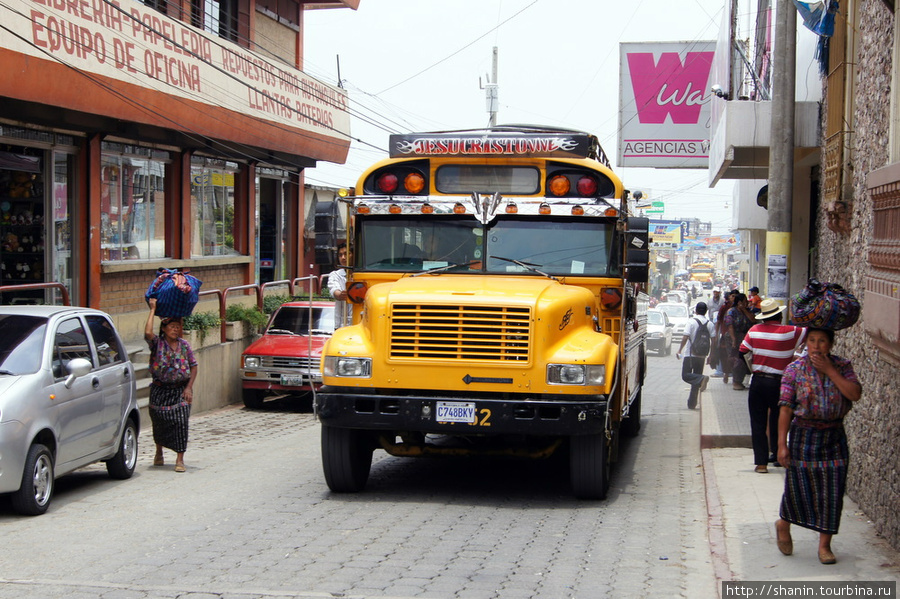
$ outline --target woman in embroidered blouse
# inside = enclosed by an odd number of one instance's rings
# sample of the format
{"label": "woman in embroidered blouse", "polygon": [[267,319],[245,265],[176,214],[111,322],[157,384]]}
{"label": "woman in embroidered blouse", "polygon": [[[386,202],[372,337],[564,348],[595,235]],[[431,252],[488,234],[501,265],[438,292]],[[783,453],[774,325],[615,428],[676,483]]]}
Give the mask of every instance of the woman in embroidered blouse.
{"label": "woman in embroidered blouse", "polygon": [[823,565],[837,563],[831,548],[832,535],[837,534],[841,515],[849,455],[842,421],[854,402],[860,399],[862,390],[850,361],[830,354],[834,340],[834,331],[810,328],[807,337],[807,354],[791,363],[785,370],[781,384],[778,444],[778,459],[787,469],[779,519],[775,522],[778,550],[789,556],[793,548],[789,524],[795,524],[819,532],[818,558]]}
{"label": "woman in embroidered blouse", "polygon": [[725,321],[726,330],[730,340],[728,352],[732,365],[732,382],[734,390],[743,390],[747,388],[743,383],[748,370],[743,358],[739,351],[740,346],[749,330],[755,323],[755,316],[749,311],[747,295],[741,293],[734,295],[733,306],[726,312]]}
{"label": "woman in embroidered blouse", "polygon": [[150,388],[149,408],[156,451],[153,464],[157,466],[164,465],[163,446],[176,452],[175,472],[185,472],[184,458],[188,437],[188,423],[193,396],[192,387],[197,375],[197,362],[189,343],[181,338],[183,331],[182,319],[171,317],[162,319],[158,335],[154,334],[153,325],[157,301],[153,297],[149,300],[150,312],[145,328],[145,337],[150,349],[150,370],[153,381]]}

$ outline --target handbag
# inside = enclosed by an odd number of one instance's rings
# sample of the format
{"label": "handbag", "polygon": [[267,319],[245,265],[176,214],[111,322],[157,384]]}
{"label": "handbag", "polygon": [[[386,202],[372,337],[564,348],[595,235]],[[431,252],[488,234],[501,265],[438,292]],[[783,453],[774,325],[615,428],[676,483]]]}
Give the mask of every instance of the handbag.
{"label": "handbag", "polygon": [[810,278],[805,288],[790,298],[789,305],[789,313],[791,323],[798,326],[838,330],[849,327],[856,323],[860,314],[860,304],[856,297],[841,286],[835,283],[821,282]]}
{"label": "handbag", "polygon": [[160,268],[155,279],[149,286],[145,294],[145,300],[149,303],[149,298],[157,299],[156,315],[161,318],[172,317],[183,318],[191,314],[199,299],[199,290],[202,284],[200,280],[187,272]]}

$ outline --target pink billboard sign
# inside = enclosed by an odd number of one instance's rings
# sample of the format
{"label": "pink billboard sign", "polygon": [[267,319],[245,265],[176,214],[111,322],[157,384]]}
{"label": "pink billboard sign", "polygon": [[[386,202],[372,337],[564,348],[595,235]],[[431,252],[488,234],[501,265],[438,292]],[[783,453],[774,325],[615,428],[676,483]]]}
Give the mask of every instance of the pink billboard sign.
{"label": "pink billboard sign", "polygon": [[710,129],[710,74],[716,45],[715,41],[620,43],[620,102],[619,113],[618,166],[669,168],[708,168]]}

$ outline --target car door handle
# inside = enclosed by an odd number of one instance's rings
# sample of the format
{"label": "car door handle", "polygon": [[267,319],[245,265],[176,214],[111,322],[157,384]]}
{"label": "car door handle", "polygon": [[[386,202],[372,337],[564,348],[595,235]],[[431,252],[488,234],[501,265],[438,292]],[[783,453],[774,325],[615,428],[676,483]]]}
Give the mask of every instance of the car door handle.
{"label": "car door handle", "polygon": [[94,376],[91,383],[93,388],[95,389],[99,389],[100,387],[100,382],[99,378],[95,377]]}
{"label": "car door handle", "polygon": [[126,367],[123,371],[123,377],[126,381],[130,379],[131,378],[131,374],[129,370]]}

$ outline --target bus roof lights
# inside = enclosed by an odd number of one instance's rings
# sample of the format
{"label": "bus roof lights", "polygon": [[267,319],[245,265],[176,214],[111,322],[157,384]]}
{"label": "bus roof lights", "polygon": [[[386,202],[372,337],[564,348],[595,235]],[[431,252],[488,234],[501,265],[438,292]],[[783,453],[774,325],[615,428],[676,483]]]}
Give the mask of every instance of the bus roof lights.
{"label": "bus roof lights", "polygon": [[370,212],[370,207],[366,204],[359,204],[356,208],[357,213],[360,214],[369,214]]}
{"label": "bus roof lights", "polygon": [[518,212],[518,206],[514,203],[511,202],[506,205],[505,212],[508,214],[517,214]]}
{"label": "bus roof lights", "polygon": [[408,193],[414,194],[418,194],[422,192],[425,186],[425,179],[420,173],[413,172],[406,175],[404,179],[404,187]]}
{"label": "bus roof lights", "polygon": [[569,179],[563,175],[557,175],[552,177],[548,183],[548,191],[553,195],[557,197],[563,197],[569,193],[571,186]]}
{"label": "bus roof lights", "polygon": [[553,212],[550,205],[546,203],[542,203],[539,208],[539,214],[544,215],[549,215]]}
{"label": "bus roof lights", "polygon": [[434,206],[427,202],[422,205],[421,210],[422,214],[433,214],[434,212]]}
{"label": "bus roof lights", "polygon": [[589,176],[581,176],[576,183],[576,190],[581,197],[592,197],[597,194],[599,188],[599,184],[596,178]]}
{"label": "bus roof lights", "polygon": [[613,207],[609,207],[604,211],[604,215],[607,216],[614,217],[618,216],[618,211],[617,209]]}
{"label": "bus roof lights", "polygon": [[584,209],[581,205],[577,205],[572,207],[571,211],[572,215],[576,216],[580,216],[584,215]]}
{"label": "bus roof lights", "polygon": [[392,214],[398,214],[402,213],[402,209],[400,205],[396,204],[392,204],[389,208],[389,213]]}
{"label": "bus roof lights", "polygon": [[464,205],[460,203],[456,203],[454,206],[453,211],[456,214],[464,214],[466,213],[466,209]]}
{"label": "bus roof lights", "polygon": [[397,176],[390,171],[379,176],[376,181],[377,188],[381,193],[392,194],[398,190],[399,186],[399,182]]}

